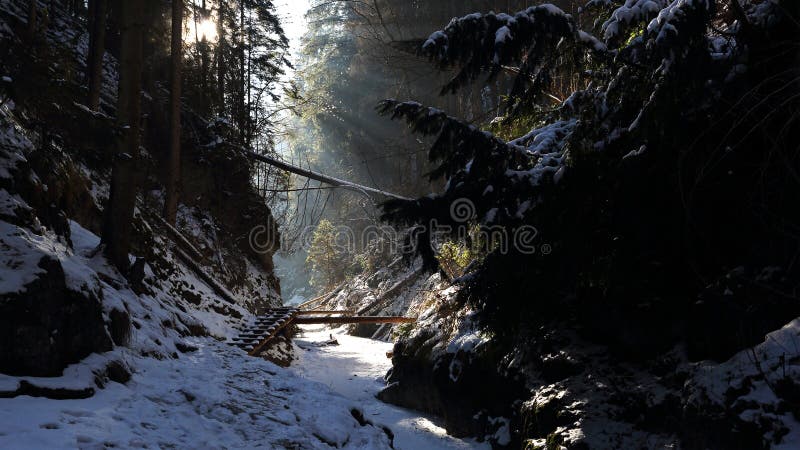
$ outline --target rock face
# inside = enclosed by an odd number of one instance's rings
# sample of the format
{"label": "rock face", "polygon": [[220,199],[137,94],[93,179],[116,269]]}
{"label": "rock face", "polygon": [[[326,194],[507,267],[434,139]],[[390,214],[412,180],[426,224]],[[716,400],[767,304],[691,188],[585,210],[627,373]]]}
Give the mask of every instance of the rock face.
{"label": "rock face", "polygon": [[377,396],[382,401],[433,414],[443,419],[448,434],[460,437],[476,437],[487,440],[497,447],[519,448],[519,434],[511,431],[521,427],[519,404],[530,395],[522,376],[503,361],[505,353],[475,329],[467,308],[453,301],[454,289],[438,274],[423,274],[416,265],[407,266],[397,261],[371,274],[363,274],[354,278],[317,307],[321,309],[364,310],[376,315],[404,315],[418,318],[416,323],[390,326],[358,325],[350,328],[349,333],[358,336],[397,340],[392,353],[392,368],[386,377],[387,385]]}
{"label": "rock face", "polygon": [[[280,283],[274,272],[273,254],[279,249],[280,233],[271,211],[263,197],[253,189],[250,172],[251,161],[229,145],[198,146],[191,142],[185,142],[182,151],[181,208],[179,212],[177,227],[192,244],[196,246],[204,256],[203,266],[240,297],[241,304],[252,313],[259,314],[282,303],[280,296]],[[192,121],[194,128],[208,134],[199,139],[204,142],[216,142],[219,136],[226,136],[225,126],[207,123],[193,115],[187,114],[184,120]],[[160,197],[153,206],[153,210],[160,211]],[[157,152],[155,160],[166,155]],[[152,148],[161,148],[155,142]]]}
{"label": "rock face", "polygon": [[[800,358],[796,350],[800,344],[800,318],[754,342],[755,336],[766,329],[779,327],[776,316],[793,316],[793,307],[747,284],[734,274],[718,286],[712,286],[697,307],[710,302],[721,303],[713,294],[726,301],[730,314],[716,318],[717,322],[744,320],[736,296],[757,295],[764,299],[765,308],[753,310],[752,331],[733,336],[712,336],[724,327],[709,317],[702,318],[707,329],[699,327],[691,334],[699,339],[662,351],[655,345],[647,359],[613,349],[608,343],[589,339],[593,335],[569,322],[555,321],[519,332],[512,342],[501,344],[472,324],[472,313],[452,300],[451,290],[439,288],[429,308],[420,312],[418,321],[411,330],[395,330],[399,337],[392,354],[393,367],[387,376],[387,386],[378,396],[383,401],[441,416],[449,434],[487,440],[494,448],[555,449],[635,448],[756,449],[790,445],[800,438]],[[759,280],[782,275],[770,269],[767,274],[757,273]]]}
{"label": "rock face", "polygon": [[388,386],[378,394],[378,398],[386,402],[418,410],[427,411],[444,417],[445,406],[439,389],[434,382],[433,366],[426,352],[415,351],[411,344],[401,341],[396,344],[393,351],[392,360],[393,366],[387,377]]}
{"label": "rock face", "polygon": [[[77,46],[86,30],[63,10],[50,8],[48,17],[60,26],[43,30],[34,44],[13,34],[25,16],[18,13],[24,2],[7,0],[0,9],[0,47],[5,57],[0,82],[0,228],[0,374],[9,375],[0,388],[0,398],[24,395],[84,399],[109,382],[127,383],[133,369],[125,364],[130,353],[162,359],[179,358],[179,353],[194,351],[182,338],[189,336],[225,336],[230,326],[247,314],[280,304],[280,285],[273,271],[272,256],[281,239],[270,210],[251,182],[252,163],[225,141],[227,132],[184,108],[182,120],[187,131],[182,154],[183,189],[176,234],[182,235],[194,248],[191,265],[182,258],[172,236],[158,219],[163,206],[163,173],[166,98],[157,91],[143,95],[143,148],[137,167],[137,204],[134,216],[131,254],[136,262],[126,278],[104,259],[100,238],[111,173],[110,151],[119,139],[113,119],[118,79],[113,55],[107,53],[101,109],[94,112],[81,105],[86,95],[73,69],[81,67],[84,52]],[[251,230],[261,229],[255,246],[250,242]],[[19,380],[14,384],[13,376],[56,378]],[[233,295],[220,297],[218,284]]]}
{"label": "rock face", "polygon": [[434,414],[442,418],[448,434],[458,437],[470,437],[487,438],[494,445],[512,448],[519,445],[519,441],[514,439],[504,431],[500,431],[502,427],[518,426],[519,418],[515,405],[528,394],[521,377],[508,373],[503,373],[500,362],[493,359],[490,351],[471,354],[461,352],[439,354],[433,361],[421,355],[409,354],[406,346],[401,343],[395,347],[392,368],[388,377],[388,386],[378,394],[378,398],[386,402]]}
{"label": "rock face", "polygon": [[92,353],[107,351],[112,348],[112,341],[106,329],[100,301],[91,295],[76,292],[67,288],[63,268],[59,262],[45,255],[39,262],[38,267],[44,271],[36,280],[26,285],[25,292],[0,295],[0,372],[12,375],[59,376],[67,365],[77,362]]}

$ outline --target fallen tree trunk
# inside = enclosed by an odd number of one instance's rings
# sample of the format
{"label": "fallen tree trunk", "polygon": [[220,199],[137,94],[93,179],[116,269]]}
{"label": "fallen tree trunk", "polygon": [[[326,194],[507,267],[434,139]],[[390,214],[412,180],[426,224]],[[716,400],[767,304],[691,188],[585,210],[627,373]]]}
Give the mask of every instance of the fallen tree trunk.
{"label": "fallen tree trunk", "polygon": [[412,284],[424,271],[422,268],[416,270],[403,279],[398,282],[385,291],[383,294],[374,301],[357,311],[357,314],[362,314],[375,309],[382,307],[391,300],[395,296],[405,288]]}
{"label": "fallen tree trunk", "polygon": [[344,287],[347,284],[348,280],[346,280],[339,284],[336,288],[329,292],[302,303],[296,306],[298,309],[302,309],[307,308],[313,305],[324,302],[329,300],[339,293]]}
{"label": "fallen tree trunk", "polygon": [[334,186],[355,190],[365,194],[371,193],[396,199],[412,201],[411,199],[397,194],[371,187],[357,184],[352,182],[336,178],[317,172],[299,167],[279,160],[275,158],[263,155],[247,150],[242,150],[247,157],[263,162],[283,170]]}

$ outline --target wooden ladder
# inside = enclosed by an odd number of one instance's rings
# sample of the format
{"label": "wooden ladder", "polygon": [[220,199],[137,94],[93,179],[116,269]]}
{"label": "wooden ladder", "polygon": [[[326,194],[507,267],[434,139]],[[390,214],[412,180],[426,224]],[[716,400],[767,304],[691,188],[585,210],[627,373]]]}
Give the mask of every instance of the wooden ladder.
{"label": "wooden ladder", "polygon": [[417,318],[396,316],[363,316],[353,315],[353,311],[325,310],[300,310],[295,307],[281,307],[267,310],[265,314],[258,316],[252,321],[241,327],[239,335],[232,339],[229,343],[244,350],[251,356],[256,356],[262,352],[281,330],[292,324],[341,324],[364,323],[410,323],[415,322]]}
{"label": "wooden ladder", "polygon": [[257,316],[254,321],[242,327],[238,336],[232,339],[231,344],[244,350],[251,356],[255,356],[262,352],[273,338],[282,330],[291,324],[298,312],[298,308],[288,307],[269,309],[264,315]]}

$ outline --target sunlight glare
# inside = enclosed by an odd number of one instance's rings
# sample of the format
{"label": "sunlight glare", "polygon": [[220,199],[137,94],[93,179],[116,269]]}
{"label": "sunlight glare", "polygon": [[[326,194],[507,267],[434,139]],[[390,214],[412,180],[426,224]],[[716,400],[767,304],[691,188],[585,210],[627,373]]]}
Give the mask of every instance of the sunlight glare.
{"label": "sunlight glare", "polygon": [[188,20],[188,26],[185,33],[184,40],[186,42],[194,42],[196,39],[201,41],[204,39],[211,43],[215,43],[217,40],[217,25],[213,18],[206,18],[196,24],[192,19]]}

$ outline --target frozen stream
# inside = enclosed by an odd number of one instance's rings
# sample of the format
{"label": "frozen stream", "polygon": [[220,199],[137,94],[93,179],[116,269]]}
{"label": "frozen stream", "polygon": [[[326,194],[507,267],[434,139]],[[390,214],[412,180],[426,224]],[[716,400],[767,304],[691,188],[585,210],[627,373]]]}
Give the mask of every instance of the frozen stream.
{"label": "frozen stream", "polygon": [[[419,412],[384,403],[374,396],[384,385],[383,377],[391,366],[391,362],[385,354],[392,349],[392,344],[374,340],[350,336],[323,326],[302,326],[303,333],[294,339],[298,360],[292,363],[291,369],[300,376],[325,384],[334,391],[353,401],[355,405],[363,410],[366,418],[374,423],[388,426],[394,433],[394,448],[404,450],[431,449],[490,449],[489,444],[454,438],[447,435],[444,429],[436,424],[433,419]],[[339,341],[339,346],[318,346],[329,339],[330,334]]]}

